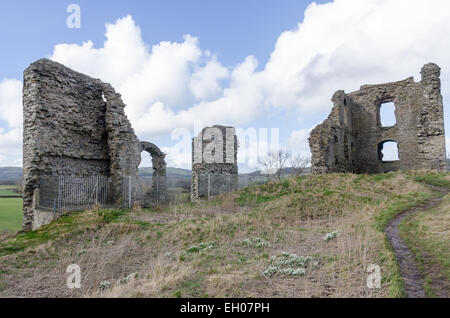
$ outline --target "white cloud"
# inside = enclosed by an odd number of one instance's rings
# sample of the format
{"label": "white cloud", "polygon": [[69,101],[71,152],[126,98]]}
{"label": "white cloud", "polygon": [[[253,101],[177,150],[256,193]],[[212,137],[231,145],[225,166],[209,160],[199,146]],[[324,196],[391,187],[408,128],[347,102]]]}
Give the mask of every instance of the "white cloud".
{"label": "white cloud", "polygon": [[0,165],[19,166],[22,164],[22,124],[23,120],[22,111],[22,82],[14,79],[5,79],[0,82],[0,121],[3,121],[3,126],[7,126],[4,128],[0,128]]}
{"label": "white cloud", "polygon": [[0,82],[0,120],[5,121],[8,125],[9,128],[14,128],[21,127],[23,119],[22,112],[22,82],[14,79],[5,79]]}
{"label": "white cloud", "polygon": [[201,105],[186,112],[186,107],[198,101],[202,103],[206,100],[215,99],[222,94],[221,80],[229,78],[228,69],[224,67],[207,51],[202,51],[199,47],[198,39],[186,34],[182,43],[162,42],[149,48],[142,40],[140,28],[136,25],[131,16],[116,20],[116,24],[106,24],[106,40],[102,48],[95,48],[92,42],[88,41],[81,45],[73,44],[61,44],[56,46],[51,58],[76,70],[111,83],[123,96],[124,102],[128,105],[126,112],[140,137],[149,137],[159,134],[168,133],[176,127],[185,127],[206,110]]}
{"label": "white cloud", "polygon": [[[151,46],[143,41],[141,31],[130,15],[106,26],[106,39],[102,47],[96,48],[90,40],[82,44],[60,44],[55,47],[51,58],[77,70],[111,83],[122,95],[127,107],[126,111],[139,137],[150,141],[158,135],[168,135],[174,128],[185,127],[192,129],[194,119],[201,119],[205,125],[218,124],[243,125],[265,116],[272,108],[295,109],[299,114],[312,113],[327,115],[331,107],[330,98],[336,90],[343,89],[347,91],[358,89],[361,84],[379,83],[400,80],[413,75],[418,81],[421,66],[429,62],[435,62],[442,67],[442,85],[445,105],[450,97],[450,60],[447,55],[450,50],[450,42],[446,41],[450,36],[450,2],[446,0],[335,0],[334,2],[320,5],[313,3],[306,9],[304,21],[295,28],[280,34],[268,63],[257,72],[258,59],[250,55],[238,65],[231,67],[224,67],[217,56],[201,48],[197,38],[187,34],[180,43],[164,42]],[[292,132],[289,142],[296,149],[308,152],[305,141],[306,131]],[[307,123],[308,127],[317,123]]]}
{"label": "white cloud", "polygon": [[228,78],[229,74],[228,69],[224,67],[218,62],[214,59],[205,66],[195,71],[192,75],[190,83],[190,89],[197,100],[212,100],[219,97],[222,93],[223,90],[220,84],[220,80]]}
{"label": "white cloud", "polygon": [[0,166],[22,166],[22,128],[14,128],[6,131],[0,127]]}
{"label": "white cloud", "polygon": [[293,154],[299,154],[306,157],[310,157],[310,150],[309,143],[308,139],[311,132],[312,128],[308,128],[310,129],[302,129],[294,131],[291,134],[288,141],[288,149],[290,149]]}
{"label": "white cloud", "polygon": [[[337,89],[353,90],[358,89],[361,84],[394,81],[415,75],[417,81],[421,65],[434,60],[446,70],[450,70],[450,61],[446,54],[450,45],[442,40],[450,37],[450,2],[443,0],[430,1],[412,0],[337,0],[332,3],[322,5],[312,4],[306,9],[304,22],[294,30],[284,32],[278,39],[275,49],[263,73],[264,80],[271,88],[265,103],[286,107],[293,106],[304,112],[328,111],[330,107],[329,99]],[[443,78],[446,83],[450,82],[450,72],[445,71]]]}
{"label": "white cloud", "polygon": [[[272,107],[295,108],[301,113],[326,113],[331,107],[329,100],[337,89],[353,90],[365,83],[376,83],[402,79],[412,75],[418,75],[422,65],[430,61],[440,64],[444,68],[443,83],[450,83],[450,61],[447,56],[450,46],[445,39],[450,37],[450,3],[446,0],[425,1],[417,0],[337,0],[332,3],[320,5],[313,3],[306,9],[304,21],[297,28],[282,33],[278,39],[269,61],[260,72],[256,72],[257,60],[250,56],[234,68],[226,69],[210,52],[201,50],[197,38],[187,35],[182,43],[161,42],[149,49],[142,40],[141,31],[130,16],[120,19],[114,24],[107,24],[106,39],[103,48],[95,49],[92,42],[87,42],[82,45],[64,44],[56,46],[52,58],[76,69],[111,82],[122,95],[128,106],[127,113],[139,134],[151,137],[157,134],[169,133],[176,127],[192,127],[192,121],[196,118],[201,118],[207,123],[224,123],[236,125],[252,121]],[[229,84],[226,88],[221,85],[221,80],[229,78]]]}
{"label": "white cloud", "polygon": [[446,145],[447,157],[450,158],[450,137],[446,137]]}

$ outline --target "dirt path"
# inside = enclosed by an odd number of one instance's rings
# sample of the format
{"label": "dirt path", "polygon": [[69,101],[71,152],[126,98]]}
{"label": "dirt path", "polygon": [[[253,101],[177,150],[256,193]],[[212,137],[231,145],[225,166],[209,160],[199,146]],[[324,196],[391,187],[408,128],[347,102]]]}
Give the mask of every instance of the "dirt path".
{"label": "dirt path", "polygon": [[396,257],[405,286],[405,290],[408,298],[425,298],[424,283],[424,278],[418,267],[416,259],[414,255],[409,249],[405,242],[400,238],[398,226],[405,218],[413,214],[433,208],[439,204],[448,192],[448,190],[444,188],[433,186],[428,186],[435,190],[441,192],[442,196],[438,198],[433,199],[425,204],[409,209],[398,215],[389,223],[386,229],[386,235],[392,246],[395,253]]}

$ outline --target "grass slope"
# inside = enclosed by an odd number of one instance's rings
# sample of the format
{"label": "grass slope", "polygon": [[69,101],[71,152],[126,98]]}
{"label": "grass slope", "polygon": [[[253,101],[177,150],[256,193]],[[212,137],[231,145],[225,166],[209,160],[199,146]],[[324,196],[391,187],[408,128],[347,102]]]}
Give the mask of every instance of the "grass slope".
{"label": "grass slope", "polygon": [[[422,184],[413,180],[417,175],[405,173],[391,173],[375,176],[344,174],[302,177],[250,188],[231,194],[223,195],[211,201],[194,204],[183,204],[142,211],[109,210],[89,211],[66,216],[36,231],[0,238],[0,296],[69,297],[91,296],[110,297],[396,297],[403,296],[402,285],[394,255],[387,244],[383,230],[389,219],[410,205],[423,202],[435,194]],[[71,290],[66,287],[66,267],[71,264],[79,264],[82,271],[82,290]],[[368,289],[367,284],[367,269],[372,263],[381,266],[382,289]]]}

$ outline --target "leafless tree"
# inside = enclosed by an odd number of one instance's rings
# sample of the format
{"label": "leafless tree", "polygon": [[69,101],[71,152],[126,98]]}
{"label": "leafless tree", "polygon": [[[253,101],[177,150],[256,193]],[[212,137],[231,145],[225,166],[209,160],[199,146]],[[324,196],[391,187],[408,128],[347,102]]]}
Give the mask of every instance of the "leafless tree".
{"label": "leafless tree", "polygon": [[276,164],[276,172],[277,180],[280,181],[281,181],[284,167],[285,168],[288,161],[291,155],[290,154],[287,150],[283,149],[279,149],[275,154]]}
{"label": "leafless tree", "polygon": [[304,173],[307,169],[308,165],[310,164],[310,160],[309,157],[301,154],[296,154],[298,155],[291,155],[290,159],[290,163],[293,170],[293,174],[296,178],[297,177]]}
{"label": "leafless tree", "polygon": [[286,149],[281,149],[277,151],[272,151],[268,153],[262,161],[262,164],[264,168],[262,173],[267,176],[267,181],[270,182],[272,178],[276,180],[281,181],[283,170],[286,166],[286,164],[290,158],[290,154]]}
{"label": "leafless tree", "polygon": [[15,192],[19,194],[23,194],[23,184],[22,179],[19,179],[15,181],[15,186],[16,186],[14,190]]}
{"label": "leafless tree", "polygon": [[270,182],[271,180],[271,176],[273,176],[275,172],[275,162],[273,154],[270,152],[262,159],[261,163],[263,167],[263,170],[260,172],[263,174],[267,177],[267,182]]}

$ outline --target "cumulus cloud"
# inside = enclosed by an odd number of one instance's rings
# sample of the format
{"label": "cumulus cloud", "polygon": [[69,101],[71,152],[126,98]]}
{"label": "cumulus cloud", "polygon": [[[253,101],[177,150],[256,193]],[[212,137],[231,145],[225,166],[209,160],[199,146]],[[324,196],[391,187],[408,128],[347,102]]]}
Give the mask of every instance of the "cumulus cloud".
{"label": "cumulus cloud", "polygon": [[14,79],[5,79],[0,82],[0,125],[6,128],[0,128],[0,165],[20,166],[22,162],[21,153],[22,155],[22,124],[23,120],[22,109],[22,82]]}
{"label": "cumulus cloud", "polygon": [[[271,89],[265,102],[274,105],[286,107],[293,106],[304,112],[318,112],[328,110],[330,106],[329,99],[337,89],[351,90],[358,89],[360,84],[394,81],[415,75],[417,81],[421,65],[434,60],[446,70],[450,70],[450,61],[446,54],[448,43],[442,40],[450,37],[450,2],[443,0],[428,1],[414,0],[337,0],[332,3],[320,5],[313,3],[306,9],[304,21],[296,29],[282,33],[278,39],[273,53],[262,74],[264,81]],[[450,72],[444,72],[443,77],[444,82],[450,82]]]}
{"label": "cumulus cloud", "polygon": [[[149,135],[168,133],[174,128],[192,126],[193,118],[201,118],[207,122],[223,122],[236,125],[252,121],[272,107],[294,108],[300,113],[326,113],[331,107],[330,98],[337,89],[354,90],[364,83],[374,83],[398,80],[413,75],[418,76],[421,66],[430,61],[438,63],[445,69],[450,69],[450,61],[447,57],[448,45],[443,39],[450,37],[450,3],[445,0],[426,1],[416,0],[335,0],[334,2],[320,5],[313,3],[306,9],[305,18],[295,29],[283,32],[278,39],[269,61],[261,71],[255,71],[258,63],[255,57],[249,55],[240,65],[226,69],[211,52],[200,49],[198,38],[186,35],[182,43],[162,42],[150,48],[143,42],[140,29],[129,16],[107,25],[106,40],[102,48],[96,49],[91,41],[81,45],[71,44],[57,45],[51,58],[81,71],[111,82],[122,94],[129,107],[127,112],[139,133]],[[450,82],[450,72],[443,72],[444,83]],[[227,87],[221,85],[223,79],[229,79]]]}
{"label": "cumulus cloud", "polygon": [[22,126],[23,117],[22,112],[22,82],[14,79],[6,79],[0,82],[0,120],[5,121],[8,125],[9,128],[16,128]]}
{"label": "cumulus cloud", "polygon": [[[348,91],[358,89],[361,84],[379,83],[400,80],[413,75],[418,81],[421,66],[429,62],[435,62],[443,68],[442,76],[444,104],[450,99],[450,92],[445,88],[450,86],[450,61],[447,57],[450,45],[445,39],[450,38],[450,2],[446,0],[337,0],[326,4],[313,3],[306,9],[304,21],[291,30],[283,32],[278,39],[268,62],[259,69],[257,59],[250,54],[237,65],[227,67],[221,64],[219,56],[201,48],[197,37],[187,35],[179,42],[162,42],[152,46],[144,42],[141,30],[130,15],[106,26],[106,39],[102,46],[96,48],[93,42],[87,41],[82,44],[62,44],[56,45],[50,58],[82,72],[111,83],[122,95],[127,107],[126,112],[140,138],[151,140],[160,135],[169,135],[175,128],[184,127],[192,129],[194,120],[199,119],[205,124],[226,124],[238,126],[250,123],[274,109],[296,111],[299,118],[304,114],[321,114],[325,119],[331,107],[330,98],[335,91],[341,89]],[[307,131],[303,125],[284,143],[308,152],[305,142]],[[310,127],[317,123],[306,123]]]}
{"label": "cumulus cloud", "polygon": [[309,129],[304,129],[296,130],[291,133],[289,137],[288,143],[288,147],[292,152],[295,156],[295,154],[299,154],[306,157],[310,157],[310,152],[309,143],[308,139],[311,132],[312,128],[307,128]]}
{"label": "cumulus cloud", "polygon": [[[158,134],[169,133],[176,127],[185,127],[205,110],[202,103],[209,100],[213,100],[221,96],[223,89],[219,82],[229,77],[228,69],[221,65],[217,58],[208,51],[200,50],[198,39],[189,35],[185,35],[182,43],[170,42],[162,42],[149,48],[143,41],[140,29],[135,23],[131,15],[117,20],[114,24],[106,24],[106,39],[102,48],[95,48],[93,43],[88,41],[80,45],[76,44],[60,44],[55,46],[51,59],[66,65],[76,70],[111,83],[123,96],[124,101],[128,106],[126,111],[139,135],[147,136],[153,136]],[[188,111],[189,105],[200,103],[197,107],[193,107]]]}
{"label": "cumulus cloud", "polygon": [[446,137],[446,143],[447,147],[446,148],[447,154],[447,158],[449,158],[450,160],[450,137]]}

